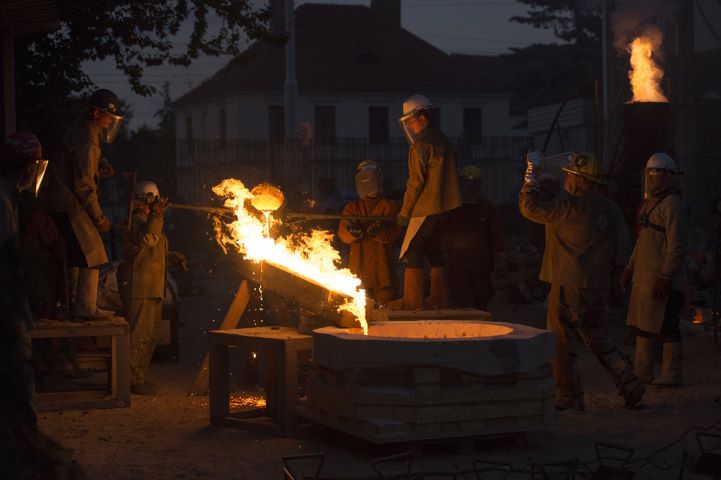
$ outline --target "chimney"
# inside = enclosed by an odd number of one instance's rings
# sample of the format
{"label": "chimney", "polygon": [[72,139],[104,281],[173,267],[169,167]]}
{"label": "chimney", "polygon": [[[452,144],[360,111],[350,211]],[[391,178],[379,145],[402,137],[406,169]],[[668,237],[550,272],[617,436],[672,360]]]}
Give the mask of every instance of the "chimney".
{"label": "chimney", "polygon": [[381,17],[385,19],[391,23],[400,27],[401,25],[401,0],[371,0],[371,10]]}

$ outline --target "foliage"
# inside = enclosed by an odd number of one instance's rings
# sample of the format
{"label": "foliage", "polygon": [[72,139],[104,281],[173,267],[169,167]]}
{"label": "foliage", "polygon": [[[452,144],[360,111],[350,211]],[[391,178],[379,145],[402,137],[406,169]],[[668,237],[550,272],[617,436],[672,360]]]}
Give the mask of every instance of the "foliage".
{"label": "foliage", "polygon": [[565,41],[579,45],[599,43],[601,34],[601,19],[600,12],[601,0],[517,0],[521,3],[530,6],[527,16],[513,16],[510,21],[531,25],[537,28],[552,29],[556,36]]}
{"label": "foliage", "polygon": [[[284,41],[282,36],[272,34],[268,24],[271,9],[254,7],[251,0],[56,0],[61,28],[50,33],[21,38],[16,45],[18,126],[36,131],[45,145],[55,144],[70,117],[82,114],[82,104],[72,97],[88,95],[95,86],[83,70],[83,62],[112,59],[119,70],[124,73],[134,92],[146,96],[155,93],[155,89],[144,82],[143,74],[146,68],[164,64],[187,66],[200,55],[238,54],[244,37],[276,44]],[[217,20],[220,26],[210,25]]]}

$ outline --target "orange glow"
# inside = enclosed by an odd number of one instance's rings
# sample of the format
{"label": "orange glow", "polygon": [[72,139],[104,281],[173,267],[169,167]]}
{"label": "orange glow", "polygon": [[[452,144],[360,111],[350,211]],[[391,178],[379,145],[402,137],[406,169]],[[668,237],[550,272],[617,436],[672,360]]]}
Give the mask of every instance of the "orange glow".
{"label": "orange glow", "polygon": [[693,324],[704,324],[704,320],[703,311],[699,309],[695,308],[694,311]]}
{"label": "orange glow", "polygon": [[629,44],[628,49],[631,55],[630,58],[631,69],[629,75],[633,95],[632,102],[668,102],[667,98],[662,91],[661,84],[664,74],[664,70],[659,67],[655,62],[652,55],[659,50],[661,43],[661,34],[656,35],[648,35],[637,37]]}
{"label": "orange glow", "polygon": [[[234,179],[227,179],[212,188],[214,193],[226,199],[224,205],[234,210],[236,215],[236,220],[228,224],[216,219],[216,239],[225,252],[229,244],[242,253],[247,259],[257,262],[264,261],[280,267],[298,276],[309,280],[329,290],[349,297],[347,302],[338,309],[348,311],[355,316],[366,335],[368,327],[365,316],[365,307],[366,301],[365,290],[360,288],[361,281],[346,268],[339,268],[340,254],[331,245],[333,234],[326,231],[314,230],[307,234],[295,235],[273,239],[267,233],[269,228],[264,220],[259,218],[246,209],[246,201],[253,204],[254,194],[245,187],[241,181]],[[266,214],[266,218],[274,223],[279,222]]]}

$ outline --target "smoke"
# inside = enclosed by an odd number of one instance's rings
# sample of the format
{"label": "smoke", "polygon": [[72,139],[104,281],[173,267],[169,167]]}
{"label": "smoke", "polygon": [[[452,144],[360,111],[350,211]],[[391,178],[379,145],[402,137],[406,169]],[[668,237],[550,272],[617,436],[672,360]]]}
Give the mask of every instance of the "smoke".
{"label": "smoke", "polygon": [[678,2],[674,0],[627,0],[618,6],[616,10],[611,16],[611,29],[613,33],[613,46],[619,55],[627,54],[627,46],[637,36],[646,34],[654,36],[654,44],[658,38],[658,45],[660,45],[662,34],[661,29],[656,25],[663,20],[671,20]]}

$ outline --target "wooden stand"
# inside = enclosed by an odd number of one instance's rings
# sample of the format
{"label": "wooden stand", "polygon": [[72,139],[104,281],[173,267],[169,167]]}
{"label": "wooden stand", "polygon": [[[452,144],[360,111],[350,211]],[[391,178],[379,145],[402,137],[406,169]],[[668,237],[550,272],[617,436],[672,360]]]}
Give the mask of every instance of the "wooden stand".
{"label": "wooden stand", "polygon": [[[284,435],[292,434],[295,429],[295,413],[297,390],[297,356],[299,352],[312,350],[312,336],[300,334],[295,328],[285,327],[256,327],[239,329],[209,331],[209,392],[210,420],[213,425],[238,427]],[[240,347],[262,352],[267,360],[268,370],[266,385],[266,405],[265,412],[256,409],[249,412],[245,411],[238,414],[231,414],[229,404],[229,347]],[[250,418],[263,416],[264,412],[273,423],[255,421]]]}
{"label": "wooden stand", "polygon": [[109,391],[79,391],[52,393],[38,393],[36,400],[36,406],[39,411],[50,410],[107,408],[126,407],[130,405],[129,331],[129,326],[123,317],[116,317],[111,320],[79,322],[40,320],[34,324],[34,329],[27,333],[30,339],[70,338],[75,337],[94,337],[111,336],[111,360],[108,376]]}

